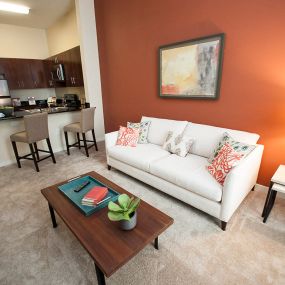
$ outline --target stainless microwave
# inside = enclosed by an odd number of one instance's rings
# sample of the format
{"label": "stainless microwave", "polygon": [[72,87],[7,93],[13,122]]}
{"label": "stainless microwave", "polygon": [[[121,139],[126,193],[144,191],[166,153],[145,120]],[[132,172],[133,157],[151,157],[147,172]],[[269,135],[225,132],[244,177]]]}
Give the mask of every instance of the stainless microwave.
{"label": "stainless microwave", "polygon": [[63,64],[55,64],[57,65],[53,65],[52,70],[52,79],[57,82],[63,82],[65,81],[65,77],[64,68]]}

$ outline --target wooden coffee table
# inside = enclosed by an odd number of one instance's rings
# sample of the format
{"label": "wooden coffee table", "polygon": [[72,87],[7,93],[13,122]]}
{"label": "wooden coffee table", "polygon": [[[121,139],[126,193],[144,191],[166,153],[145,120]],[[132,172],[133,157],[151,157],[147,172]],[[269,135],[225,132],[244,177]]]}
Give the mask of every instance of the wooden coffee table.
{"label": "wooden coffee table", "polygon": [[[105,276],[109,277],[138,253],[147,245],[154,240],[155,249],[158,249],[158,236],[168,228],[173,223],[173,219],[159,210],[142,201],[137,211],[138,215],[138,220],[136,228],[130,231],[122,231],[116,222],[111,222],[107,216],[107,207],[102,209],[88,217],[84,216],[58,189],[57,187],[69,181],[64,181],[41,190],[42,194],[47,199],[53,227],[57,227],[54,211],[55,210],[58,215],[73,233],[94,260],[97,277],[99,285],[105,284]],[[132,194],[95,172],[90,172],[79,176],[81,177],[89,175],[111,188],[120,193],[125,193],[132,196]]]}

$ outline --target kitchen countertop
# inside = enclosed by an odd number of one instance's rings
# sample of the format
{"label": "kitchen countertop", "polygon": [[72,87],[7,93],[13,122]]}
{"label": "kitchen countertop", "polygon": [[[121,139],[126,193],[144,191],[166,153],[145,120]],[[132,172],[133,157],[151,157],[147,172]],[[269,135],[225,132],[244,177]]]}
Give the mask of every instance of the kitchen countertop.
{"label": "kitchen countertop", "polygon": [[14,111],[12,115],[13,116],[9,116],[1,118],[0,117],[0,121],[4,121],[17,119],[22,118],[27,115],[30,115],[43,112],[47,112],[49,114],[54,114],[68,112],[72,112],[79,111],[82,109],[77,109],[65,107],[56,107],[52,108],[46,108],[38,109],[24,110]]}

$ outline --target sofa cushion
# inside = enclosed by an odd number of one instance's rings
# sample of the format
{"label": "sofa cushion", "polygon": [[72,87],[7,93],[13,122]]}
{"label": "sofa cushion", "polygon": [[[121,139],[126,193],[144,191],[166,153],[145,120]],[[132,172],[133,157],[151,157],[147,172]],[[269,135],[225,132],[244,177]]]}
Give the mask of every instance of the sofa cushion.
{"label": "sofa cushion", "polygon": [[139,129],[133,128],[129,128],[121,126],[120,127],[117,138],[116,145],[135,147],[136,147],[139,136]]}
{"label": "sofa cushion", "polygon": [[178,134],[182,133],[187,125],[188,121],[179,121],[173,120],[163,119],[148,117],[143,116],[141,120],[142,122],[147,121],[151,121],[151,124],[149,128],[148,137],[148,142],[154,144],[159,145],[163,145],[169,131],[173,131],[173,132]]}
{"label": "sofa cushion", "polygon": [[229,143],[225,143],[221,148],[211,164],[207,167],[207,169],[212,176],[222,185],[224,185],[225,180],[228,174],[234,166],[235,167],[240,162],[245,155],[246,154],[236,152],[233,147]]}
{"label": "sofa cushion", "polygon": [[211,200],[220,202],[222,195],[222,187],[208,171],[207,172],[206,166],[209,165],[206,158],[192,154],[188,154],[187,156],[183,158],[176,155],[172,155],[152,162],[150,166],[150,173],[197,194]]}
{"label": "sofa cushion", "polygon": [[249,153],[255,149],[256,145],[251,145],[233,140],[231,136],[226,132],[225,132],[221,140],[216,147],[212,153],[208,160],[209,164],[210,162],[211,164],[216,157],[223,146],[227,143],[234,149],[234,151],[238,153],[243,155],[243,158],[247,156]]}
{"label": "sofa cushion", "polygon": [[147,136],[148,138],[149,127],[151,123],[150,121],[146,121],[142,122],[136,123],[131,122],[127,122],[127,127],[130,128],[135,128],[139,129],[139,136],[138,143],[148,143]]}
{"label": "sofa cushion", "polygon": [[227,132],[234,140],[245,143],[250,144],[256,144],[259,138],[258,134],[240,131],[217,127],[206,125],[192,123],[188,123],[187,127],[185,129],[184,134],[194,139],[194,142],[190,150],[190,154],[191,153],[205,157],[209,158],[223,136],[223,133]]}
{"label": "sofa cushion", "polygon": [[154,144],[137,144],[137,147],[126,147],[117,145],[109,148],[108,151],[108,155],[113,158],[120,161],[130,165],[144,171],[149,172],[150,164],[158,159],[164,158],[165,157],[170,156],[170,153],[162,149],[162,147]]}
{"label": "sofa cushion", "polygon": [[177,135],[170,131],[167,136],[162,148],[169,152],[177,155],[183,157],[185,157],[188,153],[192,144],[193,144],[193,139],[186,136],[184,136],[181,134]]}

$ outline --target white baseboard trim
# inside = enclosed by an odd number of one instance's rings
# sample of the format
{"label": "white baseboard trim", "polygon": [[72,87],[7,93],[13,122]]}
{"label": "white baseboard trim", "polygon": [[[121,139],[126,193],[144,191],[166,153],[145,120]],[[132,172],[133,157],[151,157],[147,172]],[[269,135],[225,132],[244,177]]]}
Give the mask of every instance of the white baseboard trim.
{"label": "white baseboard trim", "polygon": [[[6,166],[14,164],[16,164],[16,160],[9,160],[5,161],[1,161],[0,164],[0,168]],[[55,154],[61,151],[63,151],[67,149],[65,148],[53,148],[53,151]],[[96,139],[97,143],[102,142],[106,139],[104,137],[102,138],[103,137]]]}
{"label": "white baseboard trim", "polygon": [[[269,187],[259,184],[256,184],[254,189],[256,190],[254,191],[259,191],[263,192],[267,194],[268,190]],[[281,199],[285,199],[285,194],[283,193],[278,193],[278,197],[283,198]]]}

